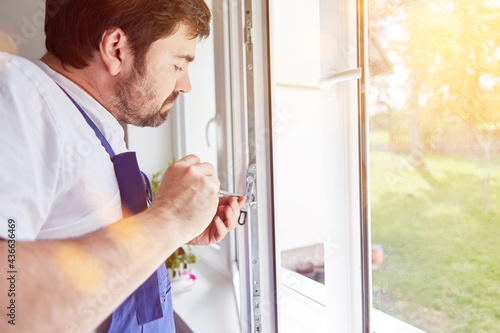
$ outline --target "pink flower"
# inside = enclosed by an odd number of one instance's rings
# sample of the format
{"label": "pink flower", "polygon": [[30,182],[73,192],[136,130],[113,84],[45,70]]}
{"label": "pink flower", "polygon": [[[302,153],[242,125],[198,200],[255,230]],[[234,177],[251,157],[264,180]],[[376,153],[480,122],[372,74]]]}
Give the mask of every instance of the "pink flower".
{"label": "pink flower", "polygon": [[184,275],[189,275],[189,279],[193,280],[194,281],[196,280],[196,276],[189,270],[190,271],[186,271],[181,274]]}

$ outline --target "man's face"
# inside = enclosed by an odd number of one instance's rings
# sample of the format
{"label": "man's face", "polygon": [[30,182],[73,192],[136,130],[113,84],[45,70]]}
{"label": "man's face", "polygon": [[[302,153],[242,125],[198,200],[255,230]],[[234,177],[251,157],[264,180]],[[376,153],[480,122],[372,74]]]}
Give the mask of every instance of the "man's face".
{"label": "man's face", "polygon": [[113,101],[113,106],[116,111],[116,117],[120,120],[132,125],[157,127],[165,121],[174,101],[180,92],[188,93],[191,89],[188,74],[188,65],[194,58],[196,47],[196,38],[188,39],[188,29],[185,25],[181,25],[177,32],[169,37],[163,38],[153,43],[145,58],[145,66],[142,74],[134,67],[128,77],[117,84]]}

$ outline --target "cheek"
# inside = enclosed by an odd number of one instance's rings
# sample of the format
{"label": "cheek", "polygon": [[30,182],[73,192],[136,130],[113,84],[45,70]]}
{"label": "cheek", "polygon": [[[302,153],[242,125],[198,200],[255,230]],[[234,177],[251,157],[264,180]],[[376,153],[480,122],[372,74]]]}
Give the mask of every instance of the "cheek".
{"label": "cheek", "polygon": [[174,91],[176,84],[176,74],[174,70],[173,73],[169,73],[169,75],[159,75],[156,81],[156,87],[157,93],[161,98],[166,99]]}

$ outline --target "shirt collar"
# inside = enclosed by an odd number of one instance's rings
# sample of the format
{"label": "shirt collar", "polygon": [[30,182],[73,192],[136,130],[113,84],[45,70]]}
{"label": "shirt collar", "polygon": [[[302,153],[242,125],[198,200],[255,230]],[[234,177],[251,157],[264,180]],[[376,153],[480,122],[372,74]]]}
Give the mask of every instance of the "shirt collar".
{"label": "shirt collar", "polygon": [[94,98],[69,79],[58,73],[39,60],[32,61],[58,84],[68,92],[83,109],[98,127],[106,138],[110,143],[117,154],[126,150],[124,140],[124,131],[117,119]]}

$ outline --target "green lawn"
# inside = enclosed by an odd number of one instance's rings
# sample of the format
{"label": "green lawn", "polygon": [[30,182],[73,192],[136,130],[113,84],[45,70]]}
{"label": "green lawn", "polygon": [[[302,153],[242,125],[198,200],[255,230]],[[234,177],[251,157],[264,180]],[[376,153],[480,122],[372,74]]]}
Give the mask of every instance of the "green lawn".
{"label": "green lawn", "polygon": [[372,242],[383,245],[385,260],[381,267],[373,271],[374,306],[430,333],[475,333],[500,331],[500,157],[493,158],[490,191],[491,212],[486,213],[483,187],[487,175],[484,157],[473,158],[442,156],[424,156],[425,170],[418,170],[410,166],[408,155],[396,155],[386,152],[371,152],[371,186]]}

